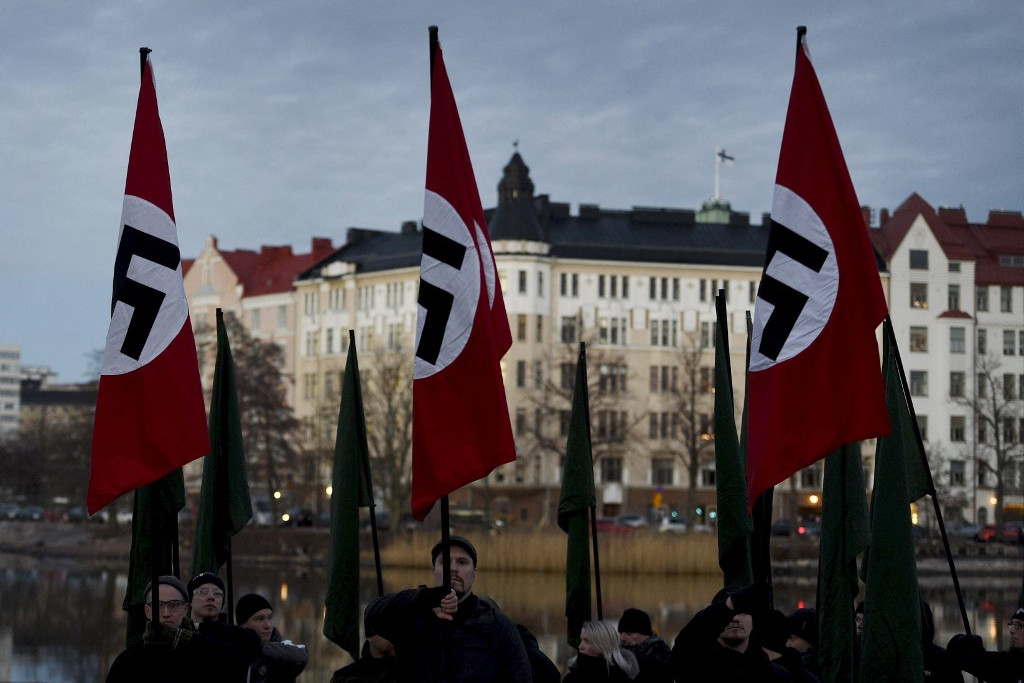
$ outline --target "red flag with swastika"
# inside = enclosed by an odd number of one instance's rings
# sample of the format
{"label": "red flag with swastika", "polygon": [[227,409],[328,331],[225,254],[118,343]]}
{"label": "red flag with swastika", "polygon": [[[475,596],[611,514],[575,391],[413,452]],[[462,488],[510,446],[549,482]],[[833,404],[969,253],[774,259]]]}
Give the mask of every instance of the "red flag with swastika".
{"label": "red flag with swastika", "polygon": [[152,66],[146,56],[130,153],[113,283],[110,324],[103,359],[95,417],[87,507],[92,514],[122,494],[145,485],[208,453],[210,446],[196,348],[186,302],[173,208],[165,142],[158,110]]}
{"label": "red flag with swastika", "polygon": [[489,236],[459,116],[439,45],[434,45],[421,269],[414,369],[412,514],[422,521],[438,499],[467,484],[486,476],[496,467],[515,460],[516,456],[499,360],[511,346],[511,336]]}
{"label": "red flag with swastika", "polygon": [[748,384],[748,493],[751,504],[762,492],[846,444],[890,433],[875,330],[888,313],[867,231],[832,121],[801,32],[771,211],[772,220],[764,271],[755,306]]}

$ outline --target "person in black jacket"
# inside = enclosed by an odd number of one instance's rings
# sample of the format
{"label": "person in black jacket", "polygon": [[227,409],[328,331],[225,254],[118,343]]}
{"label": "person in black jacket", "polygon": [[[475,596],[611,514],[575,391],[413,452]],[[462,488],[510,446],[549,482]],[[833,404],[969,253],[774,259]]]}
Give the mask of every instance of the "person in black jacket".
{"label": "person in black jacket", "polygon": [[[493,601],[471,592],[477,571],[477,552],[472,543],[463,537],[452,535],[450,539],[450,567],[444,568],[440,541],[431,551],[435,588],[423,586],[379,597],[371,604],[392,631],[401,681],[411,683],[529,683],[531,679],[530,663],[522,640],[514,624]],[[451,589],[446,595],[442,585],[445,570],[450,573]]]}
{"label": "person in black jacket", "polygon": [[607,621],[586,621],[582,627],[578,655],[569,661],[569,671],[563,679],[564,683],[632,683],[636,678],[639,671],[639,666],[634,655],[623,647],[614,625]]}
{"label": "person in black jacket", "polygon": [[[187,588],[181,580],[171,575],[159,576],[155,600],[150,585],[146,586],[144,596],[147,621],[145,634],[142,641],[125,649],[113,662],[106,678],[107,683],[133,683],[137,681],[151,681],[155,683],[186,681],[191,683],[218,682],[245,679],[238,678],[237,653],[220,640],[196,631],[190,617]],[[158,611],[158,623],[152,621],[154,608]]]}
{"label": "person in black jacket", "polygon": [[661,637],[654,633],[650,617],[646,612],[636,608],[628,608],[623,613],[618,623],[618,629],[622,646],[634,654],[639,664],[639,672],[635,683],[672,683],[672,675],[670,665],[671,649]]}
{"label": "person in black jacket", "polygon": [[791,676],[784,668],[771,662],[760,645],[760,641],[754,629],[754,619],[769,610],[769,588],[761,583],[743,588],[728,587],[717,594],[710,605],[701,610],[684,626],[676,637],[672,651],[671,664],[676,683],[717,683],[724,680],[733,683],[769,683],[792,681]]}
{"label": "person in black jacket", "polygon": [[933,613],[929,604],[922,598],[920,602],[920,606],[922,633],[922,650],[924,679],[925,683],[964,683],[961,670],[951,659],[945,649],[933,642],[935,633]]}
{"label": "person in black jacket", "polygon": [[1018,607],[1007,622],[1009,641],[1009,648],[1005,651],[990,652],[985,650],[980,636],[961,634],[954,636],[947,645],[947,652],[952,661],[963,670],[989,683],[1024,683],[1024,607]]}
{"label": "person in black jacket", "polygon": [[530,663],[533,683],[559,683],[561,676],[558,668],[545,653],[541,650],[537,639],[524,624],[516,624],[517,629],[522,639]]}

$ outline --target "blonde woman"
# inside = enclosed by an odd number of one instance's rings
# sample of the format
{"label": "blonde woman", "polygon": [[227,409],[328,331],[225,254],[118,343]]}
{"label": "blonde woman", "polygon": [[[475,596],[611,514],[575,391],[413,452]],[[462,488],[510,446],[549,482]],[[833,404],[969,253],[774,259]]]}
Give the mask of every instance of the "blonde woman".
{"label": "blonde woman", "polygon": [[625,683],[636,678],[639,668],[636,658],[632,653],[621,647],[619,634],[615,625],[608,621],[587,621],[582,625],[581,642],[577,656],[569,661],[569,670],[562,683]]}

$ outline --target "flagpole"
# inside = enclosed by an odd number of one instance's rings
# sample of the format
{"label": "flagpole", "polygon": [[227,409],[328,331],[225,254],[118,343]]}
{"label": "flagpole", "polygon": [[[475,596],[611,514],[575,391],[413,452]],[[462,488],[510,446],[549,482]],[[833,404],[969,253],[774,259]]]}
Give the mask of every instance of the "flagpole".
{"label": "flagpole", "polygon": [[[603,619],[603,610],[600,574],[599,548],[597,531],[596,504],[590,506],[589,511],[591,535],[592,539],[594,564],[594,585],[596,597],[598,621]],[[582,382],[582,389],[584,393],[583,404],[585,412],[585,424],[590,426],[589,401],[589,388],[587,382]],[[586,342],[581,341],[579,345],[579,361],[585,363],[586,355]]]}
{"label": "flagpole", "polygon": [[[155,628],[159,623],[160,614],[159,603],[159,582],[160,570],[153,554],[151,558],[150,567],[150,585],[151,618]],[[151,543],[151,547],[155,549],[161,540],[158,528],[158,519],[157,506],[151,502],[149,508]],[[153,51],[147,47],[139,47],[140,63],[140,83],[144,77],[148,56]],[[134,495],[138,496],[137,490]],[[143,598],[145,604],[145,596]]]}
{"label": "flagpole", "polygon": [[892,348],[892,356],[895,362],[904,394],[914,418],[911,422],[914,437],[921,455],[927,480],[928,495],[931,498],[952,580],[966,634],[971,635],[972,633],[949,542],[938,499],[937,491],[926,458],[923,440],[913,407],[908,384],[898,347],[896,343],[890,315],[886,317],[883,323],[893,341]]}

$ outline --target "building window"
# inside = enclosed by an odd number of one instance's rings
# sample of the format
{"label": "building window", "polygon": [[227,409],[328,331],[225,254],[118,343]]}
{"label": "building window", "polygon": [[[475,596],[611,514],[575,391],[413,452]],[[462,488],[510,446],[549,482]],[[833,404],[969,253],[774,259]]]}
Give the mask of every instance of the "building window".
{"label": "building window", "polygon": [[651,277],[649,280],[649,299],[652,301],[656,300],[657,284],[657,278]]}
{"label": "building window", "polygon": [[672,301],[679,301],[680,297],[680,278],[673,278],[672,283]]}
{"label": "building window", "polygon": [[976,389],[979,398],[987,398],[988,394],[988,385],[987,376],[983,373],[978,373],[976,379]]}
{"label": "building window", "polygon": [[716,470],[711,468],[704,468],[701,472],[701,485],[705,487],[711,487],[716,486]]}
{"label": "building window", "polygon": [[334,354],[334,330],[335,329],[331,328],[326,329],[325,344],[325,354]]}
{"label": "building window", "polygon": [[1018,351],[1019,355],[1024,356],[1024,331],[1019,332],[1019,344]]}
{"label": "building window", "polygon": [[527,270],[518,270],[518,293],[526,295],[527,291]]}
{"label": "building window", "polygon": [[1008,313],[1012,312],[1012,290],[1010,286],[1000,286],[1000,308],[1001,312]]}
{"label": "building window", "polygon": [[924,309],[928,309],[927,290],[927,284],[923,283],[910,283],[910,306],[913,308]]}
{"label": "building window", "polygon": [[965,481],[965,462],[961,460],[951,460],[949,467],[949,484],[952,486],[963,486]]}
{"label": "building window", "polygon": [[564,343],[574,343],[578,341],[578,331],[577,326],[578,320],[576,316],[563,316],[561,319],[561,341]]}
{"label": "building window", "polygon": [[599,322],[599,339],[600,343],[616,345],[625,345],[627,324],[626,318],[613,317],[611,318],[601,318]]}
{"label": "building window", "polygon": [[526,379],[526,360],[520,360],[516,362],[516,387],[525,387]]}
{"label": "building window", "polygon": [[752,305],[755,303],[756,297],[756,292],[757,288],[756,286],[756,282],[752,281],[748,283],[748,303]]}
{"label": "building window", "polygon": [[983,311],[987,312],[989,309],[989,291],[987,286],[982,285],[976,288],[976,307],[978,311]]}
{"label": "building window", "polygon": [[670,458],[660,458],[654,457],[651,462],[651,484],[661,486],[669,486],[673,484],[673,460]]}
{"label": "building window", "polygon": [[960,310],[960,284],[950,284],[948,287],[948,310],[956,311]]}
{"label": "building window", "polygon": [[966,330],[962,327],[950,327],[950,353],[961,354],[965,353],[965,346]]}
{"label": "building window", "polygon": [[618,294],[618,276],[612,274],[609,278],[609,298],[617,298]]}
{"label": "building window", "polygon": [[571,391],[574,389],[575,379],[575,364],[570,362],[565,362],[560,364],[561,376],[561,389]]}
{"label": "building window", "polygon": [[559,420],[560,436],[564,437],[568,436],[571,419],[571,412],[568,410],[561,410],[559,413]]}
{"label": "building window", "polygon": [[527,334],[527,315],[523,314],[517,314],[517,341],[525,341]]}
{"label": "building window", "polygon": [[927,416],[923,415],[917,415],[917,423],[919,432],[923,441],[928,441],[927,432],[928,421]]}
{"label": "building window", "polygon": [[912,326],[910,329],[910,351],[926,353],[928,350],[928,327]]}
{"label": "building window", "polygon": [[1015,375],[1007,373],[1003,375],[1003,398],[1007,401],[1014,401],[1017,397],[1017,392],[1016,388]]}
{"label": "building window", "polygon": [[910,373],[910,391],[912,396],[927,396],[928,392],[928,378],[927,371],[918,371],[912,370]]}
{"label": "building window", "polygon": [[953,371],[950,374],[950,387],[949,389],[950,397],[957,398],[961,398],[964,396],[965,384],[965,372]]}
{"label": "building window", "polygon": [[279,305],[277,311],[277,325],[278,329],[283,329],[287,327],[287,305]]}
{"label": "building window", "polygon": [[821,487],[821,472],[817,464],[807,467],[800,471],[800,486],[805,489],[815,489]]}
{"label": "building window", "polygon": [[527,422],[526,417],[526,412],[525,408],[519,407],[516,409],[515,422],[515,432],[518,437],[525,434],[527,430],[526,426]]}
{"label": "building window", "polygon": [[1004,330],[1003,335],[1003,354],[1007,356],[1013,356],[1015,353],[1015,339],[1016,335],[1013,330]]}
{"label": "building window", "polygon": [[928,270],[928,252],[925,250],[917,250],[911,249],[909,253],[910,269],[917,270]]}
{"label": "building window", "polygon": [[699,280],[699,302],[707,302],[707,280],[703,278]]}
{"label": "building window", "polygon": [[987,354],[987,330],[980,328],[977,331],[977,339],[976,343],[977,347],[977,354],[983,356]]}
{"label": "building window", "polygon": [[606,284],[606,280],[605,275],[598,275],[598,298],[605,298]]}
{"label": "building window", "polygon": [[534,389],[543,389],[543,365],[542,361],[537,360],[539,361],[535,361],[534,370]]}
{"label": "building window", "polygon": [[961,266],[960,262],[950,261],[948,264],[948,272],[954,273],[953,272],[957,273],[961,272]]}
{"label": "building window", "polygon": [[260,309],[253,309],[250,314],[250,328],[254,331],[258,331],[260,327]]}
{"label": "building window", "polygon": [[659,432],[659,421],[658,414],[652,411],[649,415],[649,439],[657,439]]}
{"label": "building window", "polygon": [[607,456],[601,459],[601,480],[603,483],[614,482],[622,482],[622,457],[617,457]]}
{"label": "building window", "polygon": [[536,315],[535,336],[535,341],[539,343],[543,342],[543,321],[544,319],[542,315]]}
{"label": "building window", "polygon": [[983,444],[988,443],[987,428],[987,422],[983,419],[979,419],[976,424],[977,430],[977,437],[978,443]]}
{"label": "building window", "polygon": [[965,438],[966,420],[964,416],[951,416],[950,421],[950,442],[964,442]]}
{"label": "building window", "polygon": [[626,381],[627,365],[624,363],[607,363],[601,365],[599,369],[599,391],[602,393],[617,393],[626,391]]}
{"label": "building window", "polygon": [[706,321],[701,323],[700,342],[701,348],[706,349],[714,348],[716,342],[717,328],[717,321]]}
{"label": "building window", "polygon": [[622,276],[622,286],[621,293],[623,299],[629,299],[629,280],[628,276]]}
{"label": "building window", "polygon": [[1010,444],[1016,443],[1017,440],[1015,428],[1014,418],[1010,417],[1007,417],[1002,419],[1003,435],[1003,439],[1005,443]]}
{"label": "building window", "polygon": [[537,297],[544,297],[544,273],[538,270],[537,275]]}

